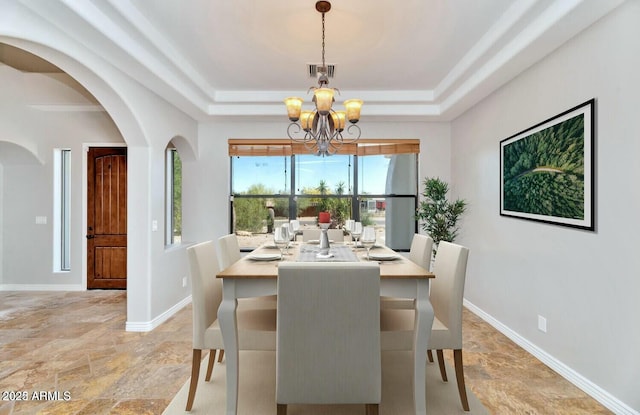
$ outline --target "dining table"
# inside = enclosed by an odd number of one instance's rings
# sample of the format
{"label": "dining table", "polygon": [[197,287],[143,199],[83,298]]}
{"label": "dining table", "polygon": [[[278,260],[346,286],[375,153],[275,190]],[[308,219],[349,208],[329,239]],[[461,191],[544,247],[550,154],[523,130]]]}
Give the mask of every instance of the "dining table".
{"label": "dining table", "polygon": [[311,243],[294,242],[283,256],[273,243],[264,244],[217,274],[217,278],[222,278],[223,298],[217,314],[224,344],[226,364],[226,415],[237,415],[239,375],[239,356],[236,311],[238,299],[274,295],[277,291],[278,264],[284,261],[316,262],[321,261],[331,262],[338,261],[377,261],[380,265],[380,296],[385,296],[414,299],[415,318],[414,323],[413,360],[413,396],[416,415],[426,415],[426,364],[427,348],[434,317],[433,309],[429,299],[429,281],[436,275],[383,245],[376,245],[371,249],[369,259],[365,249],[352,243],[331,243],[329,256],[319,255],[319,245]]}

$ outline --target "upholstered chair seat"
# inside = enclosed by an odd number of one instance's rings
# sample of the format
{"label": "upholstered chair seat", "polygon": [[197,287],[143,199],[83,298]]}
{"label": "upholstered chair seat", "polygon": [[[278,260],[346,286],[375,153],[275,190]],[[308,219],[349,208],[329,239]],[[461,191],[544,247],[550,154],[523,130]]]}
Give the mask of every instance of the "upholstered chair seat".
{"label": "upholstered chair seat", "polygon": [[[441,374],[443,381],[448,381],[444,364],[443,349],[449,349],[453,351],[454,360],[458,389],[463,409],[469,411],[464,379],[462,352],[462,322],[463,298],[469,248],[443,241],[439,245],[434,264],[434,270],[435,277],[430,284],[430,300],[433,307],[435,316],[431,334],[428,345],[429,350],[436,350]],[[411,350],[413,345],[414,325],[414,310],[397,308],[382,308],[381,313],[381,340],[382,350]]]}

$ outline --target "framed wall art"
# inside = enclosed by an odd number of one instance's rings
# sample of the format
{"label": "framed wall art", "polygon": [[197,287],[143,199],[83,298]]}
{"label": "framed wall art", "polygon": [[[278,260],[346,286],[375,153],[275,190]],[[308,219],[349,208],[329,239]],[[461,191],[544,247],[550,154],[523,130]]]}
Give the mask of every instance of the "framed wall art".
{"label": "framed wall art", "polygon": [[595,98],[579,105],[512,136],[500,141],[500,215],[508,216],[594,231],[594,164]]}

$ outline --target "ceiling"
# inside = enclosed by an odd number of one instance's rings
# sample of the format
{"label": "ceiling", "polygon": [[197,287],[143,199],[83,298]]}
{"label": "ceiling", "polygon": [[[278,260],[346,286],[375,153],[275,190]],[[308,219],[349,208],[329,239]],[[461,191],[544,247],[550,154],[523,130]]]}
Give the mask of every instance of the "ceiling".
{"label": "ceiling", "polygon": [[[451,120],[616,7],[621,0],[365,0],[333,0],[332,9],[326,15],[326,62],[337,67],[329,86],[340,89],[337,101],[356,97],[364,100],[362,119],[405,117],[428,120]],[[315,9],[315,0],[152,0],[94,0],[76,1],[55,0],[47,2],[22,2],[32,11],[59,27],[107,62],[118,67],[193,117],[201,120],[219,116],[286,117],[282,99],[290,95],[302,96],[309,104],[308,87],[316,85],[316,80],[309,77],[307,64],[321,64],[321,15]]]}

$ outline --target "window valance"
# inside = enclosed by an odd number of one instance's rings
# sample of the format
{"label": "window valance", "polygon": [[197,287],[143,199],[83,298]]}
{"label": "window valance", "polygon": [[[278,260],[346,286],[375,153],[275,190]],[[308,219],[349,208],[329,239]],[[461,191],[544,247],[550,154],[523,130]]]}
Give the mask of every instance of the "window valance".
{"label": "window valance", "polygon": [[[288,156],[294,154],[309,154],[309,152],[303,144],[293,142],[289,139],[228,139],[228,146],[229,156]],[[344,144],[336,154],[347,154],[363,156],[371,155],[402,154],[416,154],[420,152],[420,139],[359,139],[356,143]]]}

